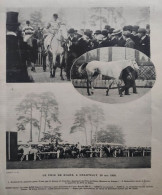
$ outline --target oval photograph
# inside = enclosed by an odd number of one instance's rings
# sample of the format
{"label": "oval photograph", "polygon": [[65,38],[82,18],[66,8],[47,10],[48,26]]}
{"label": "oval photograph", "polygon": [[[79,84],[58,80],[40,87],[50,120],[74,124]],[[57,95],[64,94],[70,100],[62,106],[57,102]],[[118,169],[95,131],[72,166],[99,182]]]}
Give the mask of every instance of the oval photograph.
{"label": "oval photograph", "polygon": [[123,47],[104,47],[102,48],[94,49],[80,56],[73,64],[71,71],[71,77],[72,83],[75,89],[82,95],[96,101],[113,104],[118,103],[122,103],[131,101],[135,100],[139,98],[145,94],[152,88],[154,84],[156,79],[155,67],[148,56],[137,50],[129,48]]}

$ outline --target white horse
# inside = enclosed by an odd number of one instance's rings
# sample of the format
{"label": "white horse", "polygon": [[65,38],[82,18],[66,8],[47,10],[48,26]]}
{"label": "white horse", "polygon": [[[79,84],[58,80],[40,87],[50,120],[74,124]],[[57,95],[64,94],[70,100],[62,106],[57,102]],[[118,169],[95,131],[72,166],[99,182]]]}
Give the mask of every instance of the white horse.
{"label": "white horse", "polygon": [[34,160],[35,162],[37,156],[39,159],[40,160],[41,160],[40,156],[38,154],[39,150],[38,152],[38,149],[33,148],[32,149],[30,145],[26,146],[20,145],[22,146],[19,146],[18,150],[22,150],[21,149],[23,150],[23,154],[21,158],[21,162],[22,162],[24,158],[30,154],[34,154]]}
{"label": "white horse", "polygon": [[[82,64],[78,69],[79,74],[83,74],[85,71],[87,75],[87,91],[88,95],[90,95],[94,93],[94,81],[100,74],[107,77],[109,82],[108,83],[107,87],[106,85],[107,90],[106,91],[106,95],[108,95],[109,89],[110,89],[112,84],[115,83],[116,83],[117,86],[119,91],[120,96],[122,96],[122,92],[120,90],[121,84],[123,79],[122,76],[124,70],[126,71],[127,75],[128,77],[129,75],[129,79],[132,79],[132,75],[128,68],[129,67],[131,67],[133,70],[138,72],[139,68],[139,67],[135,60],[122,60],[118,61],[105,62],[99,61],[90,61],[92,62]],[[90,94],[89,88],[89,84],[91,87],[91,92]]]}
{"label": "white horse", "polygon": [[[48,59],[50,67],[50,77],[55,77],[55,72],[57,67],[60,66],[61,70],[60,76],[63,81],[64,79],[62,73],[62,69],[63,69],[62,65],[64,52],[63,44],[65,43],[68,37],[67,32],[66,26],[63,24],[61,24],[59,29],[57,30],[52,34],[50,34],[45,38],[44,43],[44,48],[47,49],[48,49]],[[56,59],[60,58],[59,59],[59,60]]]}

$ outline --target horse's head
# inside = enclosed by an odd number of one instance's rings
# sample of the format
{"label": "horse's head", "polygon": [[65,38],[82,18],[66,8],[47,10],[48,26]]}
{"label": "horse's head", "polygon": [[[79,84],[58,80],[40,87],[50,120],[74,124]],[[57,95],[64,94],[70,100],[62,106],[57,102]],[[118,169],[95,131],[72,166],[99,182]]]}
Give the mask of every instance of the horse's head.
{"label": "horse's head", "polygon": [[131,60],[131,66],[134,70],[138,71],[139,69],[139,67],[136,61],[135,60]]}
{"label": "horse's head", "polygon": [[60,35],[65,41],[68,37],[68,33],[67,32],[66,25],[65,24],[61,24],[59,30],[58,31],[58,35]]}

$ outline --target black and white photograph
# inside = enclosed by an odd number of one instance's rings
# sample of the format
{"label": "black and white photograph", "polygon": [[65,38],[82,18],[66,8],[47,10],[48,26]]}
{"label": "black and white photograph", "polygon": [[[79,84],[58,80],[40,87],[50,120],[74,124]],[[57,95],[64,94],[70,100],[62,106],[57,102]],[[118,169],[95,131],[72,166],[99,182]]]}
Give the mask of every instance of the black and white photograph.
{"label": "black and white photograph", "polygon": [[0,195],[38,195],[84,195],[131,195],[141,194],[146,195],[161,195],[162,189],[161,183],[162,179],[161,166],[162,133],[161,128],[162,92],[161,88],[162,78],[162,67],[161,42],[162,28],[161,24],[162,12],[162,5],[159,0],[114,0],[12,0],[1,0],[0,10],[0,92]]}
{"label": "black and white photograph", "polygon": [[150,7],[110,7],[70,8],[30,8],[8,8],[6,11],[6,83],[13,83],[36,82],[42,83],[45,82],[66,82],[70,81],[70,69],[75,60],[83,54],[93,49],[104,47],[112,47],[112,46],[133,48],[138,50],[150,57]]}
{"label": "black and white photograph", "polygon": [[84,54],[75,61],[72,67],[71,72],[71,77],[72,83],[75,89],[81,94],[90,99],[106,103],[123,103],[134,100],[142,96],[149,91],[153,87],[156,78],[155,67],[151,61],[149,57],[137,50],[131,48],[117,47],[105,47],[92,50]]}
{"label": "black and white photograph", "polygon": [[[6,145],[7,169],[27,169],[66,168],[151,168],[151,123],[150,119],[151,115],[150,100],[149,94],[142,100],[137,102],[139,106],[131,103],[126,107],[122,105],[112,108],[112,106],[94,102],[85,98],[75,91],[75,90],[70,84],[62,85],[48,85],[48,89],[40,86],[36,93],[33,87],[28,87],[25,93],[22,88],[14,87],[9,89],[7,94],[8,106],[7,115],[10,123],[7,123],[6,136]],[[116,118],[117,114],[120,118]],[[112,111],[108,112],[109,108]],[[133,113],[131,109],[135,110]],[[127,108],[128,110],[122,111]]]}

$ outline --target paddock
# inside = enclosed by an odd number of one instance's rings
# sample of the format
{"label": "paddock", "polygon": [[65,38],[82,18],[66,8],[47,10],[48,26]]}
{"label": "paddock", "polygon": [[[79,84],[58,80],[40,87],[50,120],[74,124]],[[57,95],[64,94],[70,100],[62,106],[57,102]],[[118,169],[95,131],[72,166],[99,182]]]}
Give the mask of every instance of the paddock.
{"label": "paddock", "polygon": [[128,90],[130,91],[130,95],[125,95],[122,97],[120,97],[118,93],[118,89],[114,88],[109,90],[109,96],[106,96],[106,89],[97,88],[94,90],[94,94],[90,96],[88,96],[86,88],[76,88],[77,91],[82,95],[89,98],[89,99],[105,103],[111,103],[109,104],[119,103],[123,103],[135,100],[141,97],[145,94],[150,91],[150,88],[137,88],[137,94],[132,93],[132,89]]}
{"label": "paddock", "polygon": [[16,161],[8,161],[7,164],[7,169],[41,169],[60,168],[151,168],[151,156],[145,156],[143,157],[119,157],[113,158],[115,157],[103,158],[81,158],[71,159],[73,158],[65,159],[50,159],[39,161],[40,160],[34,161],[22,161],[24,162]]}

